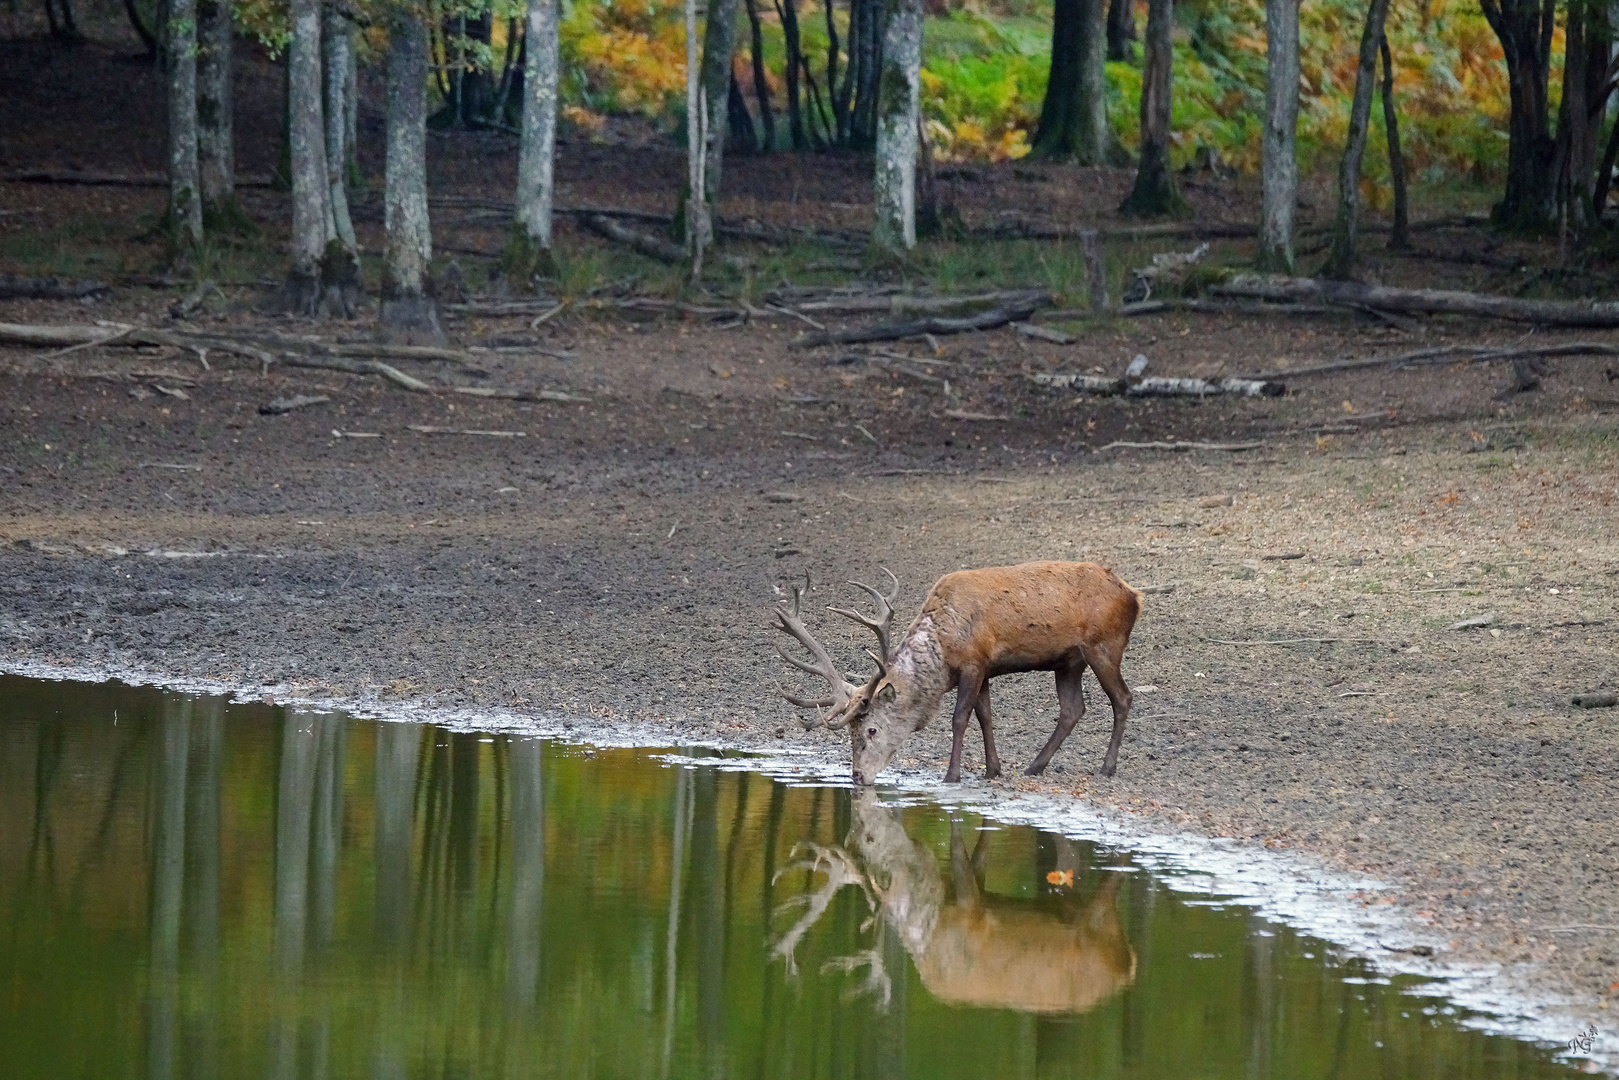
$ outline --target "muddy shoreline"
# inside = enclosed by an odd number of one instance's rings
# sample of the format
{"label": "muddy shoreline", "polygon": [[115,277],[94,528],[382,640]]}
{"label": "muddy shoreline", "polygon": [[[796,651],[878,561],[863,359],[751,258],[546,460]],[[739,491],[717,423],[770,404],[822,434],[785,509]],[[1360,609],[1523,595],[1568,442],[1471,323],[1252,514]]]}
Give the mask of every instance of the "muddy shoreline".
{"label": "muddy shoreline", "polygon": [[[186,400],[150,394],[138,357],[4,355],[0,368],[0,636],[6,666],[142,673],[277,697],[575,717],[585,740],[630,726],[681,741],[847,755],[841,737],[805,731],[774,688],[783,673],[766,629],[770,603],[807,569],[816,583],[810,610],[853,598],[839,582],[887,566],[900,577],[905,618],[941,572],[1041,558],[1096,559],[1150,592],[1123,668],[1138,697],[1115,778],[1096,776],[1108,730],[1106,701],[1087,679],[1088,712],[1044,778],[969,785],[967,791],[1067,799],[1167,831],[1292,852],[1394,884],[1400,915],[1441,942],[1445,963],[1500,966],[1502,984],[1565,1003],[1570,1031],[1604,1023],[1619,992],[1619,933],[1619,909],[1619,715],[1570,708],[1572,694],[1619,685],[1614,413],[1599,404],[1601,364],[1569,360],[1543,394],[1498,404],[1487,371],[1371,373],[1315,381],[1280,402],[1163,404],[1056,397],[1024,377],[1033,356],[1007,331],[951,345],[959,401],[1008,423],[952,420],[936,392],[790,348],[791,332],[580,324],[565,329],[576,355],[554,377],[593,401],[565,406],[421,399],[351,376],[192,370]],[[1253,351],[1251,326],[1151,319],[1068,351],[1061,362],[1078,369],[1148,347],[1166,375]],[[1010,772],[1034,756],[1057,710],[1047,676],[997,682],[997,736]],[[1253,438],[1264,448],[1244,455],[1104,451],[1119,439]],[[949,725],[938,719],[901,752],[905,778],[942,775]],[[1294,362],[1367,347],[1352,327],[1319,333]],[[294,393],[328,394],[331,404],[271,418],[257,404]],[[835,654],[853,666],[866,642],[817,618]],[[509,438],[422,434],[410,424],[525,433]],[[1488,611],[1497,617],[1486,630],[1448,631],[1450,624]],[[967,745],[969,775],[982,764],[976,736]]]}

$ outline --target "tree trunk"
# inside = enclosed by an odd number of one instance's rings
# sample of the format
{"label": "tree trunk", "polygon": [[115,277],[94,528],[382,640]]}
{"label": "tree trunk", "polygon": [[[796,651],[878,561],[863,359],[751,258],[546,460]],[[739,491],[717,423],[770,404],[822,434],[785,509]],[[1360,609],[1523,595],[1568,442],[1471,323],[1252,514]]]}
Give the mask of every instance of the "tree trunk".
{"label": "tree trunk", "polygon": [[555,272],[551,257],[555,135],[558,106],[558,0],[529,0],[525,36],[525,57],[519,163],[516,199],[516,226],[507,250],[505,272],[521,289],[530,287],[535,277]]}
{"label": "tree trunk", "polygon": [[859,51],[854,103],[851,116],[850,145],[858,149],[876,149],[883,68],[883,51],[889,0],[854,0],[860,12],[860,31],[856,39]]}
{"label": "tree trunk", "polygon": [[231,216],[235,210],[232,83],[233,73],[233,28],[229,0],[200,0],[197,7],[197,94],[199,181],[204,210],[217,219]]}
{"label": "tree trunk", "polygon": [[760,142],[753,118],[748,109],[745,97],[734,73],[727,90],[727,140],[729,153],[754,153],[760,151]]}
{"label": "tree trunk", "polygon": [[687,95],[687,161],[688,173],[681,213],[686,247],[691,259],[693,280],[700,278],[704,252],[712,239],[712,218],[707,200],[703,197],[706,132],[706,112],[697,42],[696,0],[685,0],[686,85]]}
{"label": "tree trunk", "polygon": [[169,16],[165,24],[167,63],[168,175],[169,185],[168,220],[170,236],[176,252],[197,247],[203,239],[202,205],[199,178],[195,0],[170,0]]}
{"label": "tree trunk", "polygon": [[1343,280],[1354,278],[1358,268],[1358,235],[1361,169],[1368,132],[1372,96],[1375,83],[1379,48],[1390,0],[1371,0],[1363,31],[1345,150],[1339,173],[1339,197],[1332,249],[1322,276]]}
{"label": "tree trunk", "polygon": [[785,74],[789,130],[794,150],[803,151],[809,147],[803,119],[799,77],[803,63],[796,7],[796,0],[779,0],[777,9],[783,26],[786,52]]}
{"label": "tree trunk", "polygon": [[768,86],[766,80],[763,53],[762,27],[755,0],[747,0],[747,8],[750,22],[752,71],[755,96],[758,104],[760,117],[760,149],[767,153],[775,150],[775,121]]}
{"label": "tree trunk", "polygon": [[145,47],[148,58],[156,60],[159,54],[160,46],[156,37],[146,25],[141,16],[135,0],[123,0],[124,7],[128,20]]}
{"label": "tree trunk", "polygon": [[[830,141],[840,145],[848,139],[848,108],[852,87],[851,72],[847,70],[841,85],[838,78],[839,39],[835,21],[835,0],[822,0],[828,37],[827,72],[827,94],[834,131]],[[855,7],[859,0],[850,0],[850,35],[852,41]],[[852,58],[846,67],[852,67]]]}
{"label": "tree trunk", "polygon": [[354,60],[350,23],[332,4],[323,7],[322,41],[325,82],[324,117],[326,132],[326,164],[334,234],[349,254],[357,259],[358,246],[348,208],[347,185],[348,141],[347,137],[348,93]]}
{"label": "tree trunk", "polygon": [[319,0],[291,0],[291,35],[288,51],[288,100],[292,206],[292,266],[286,282],[286,304],[290,311],[310,316],[319,315],[323,296],[322,265],[328,243],[334,239],[326,163],[322,73],[321,14]]}
{"label": "tree trunk", "polygon": [[872,243],[877,252],[893,256],[916,246],[916,165],[918,142],[920,71],[923,28],[921,0],[887,0],[886,34],[883,45],[882,96],[877,112],[875,179],[875,213]]}
{"label": "tree trunk", "polygon": [[1132,191],[1121,207],[1121,213],[1131,216],[1153,216],[1181,213],[1187,208],[1174,183],[1169,164],[1169,140],[1172,98],[1172,70],[1173,0],[1150,0],[1146,36],[1146,54],[1140,110],[1141,142],[1137,176]]}
{"label": "tree trunk", "polygon": [[1299,181],[1296,148],[1300,76],[1300,39],[1299,22],[1300,0],[1266,0],[1267,53],[1266,120],[1263,132],[1262,155],[1262,204],[1258,264],[1261,269],[1291,274],[1294,269],[1294,234]]}
{"label": "tree trunk", "polygon": [[1039,156],[1072,160],[1083,166],[1105,165],[1113,148],[1106,112],[1105,32],[1106,0],[1057,0],[1054,15],[1050,75],[1033,149]]}
{"label": "tree trunk", "polygon": [[1508,171],[1504,194],[1492,215],[1497,224],[1510,228],[1543,232],[1555,219],[1555,144],[1550,132],[1549,89],[1550,54],[1556,16],[1556,0],[1481,0],[1480,7],[1502,45],[1509,81],[1510,94]]}
{"label": "tree trunk", "polygon": [[443,341],[435,305],[429,295],[429,268],[432,252],[426,178],[426,95],[429,66],[427,28],[420,15],[407,6],[395,10],[390,27],[386,82],[385,248],[381,321],[388,338],[402,344],[431,344]]}
{"label": "tree trunk", "polygon": [[1400,142],[1397,112],[1393,97],[1394,77],[1392,63],[1392,55],[1386,34],[1381,38],[1380,49],[1383,67],[1382,99],[1394,200],[1392,225],[1389,246],[1392,250],[1401,251],[1409,248],[1409,208],[1405,168]]}
{"label": "tree trunk", "polygon": [[1133,45],[1137,38],[1137,32],[1133,0],[1110,0],[1107,13],[1107,25],[1108,59],[1114,61],[1127,61],[1133,57]]}
{"label": "tree trunk", "polygon": [[1611,191],[1612,178],[1615,167],[1619,162],[1619,122],[1616,122],[1610,131],[1602,163],[1598,171],[1593,197],[1593,223],[1599,223],[1604,215]]}
{"label": "tree trunk", "polygon": [[720,191],[723,159],[728,130],[729,97],[732,79],[732,64],[736,43],[736,21],[738,0],[712,0],[708,5],[700,73],[702,104],[706,129],[702,132],[705,138],[702,192],[705,216],[711,223],[716,212]]}

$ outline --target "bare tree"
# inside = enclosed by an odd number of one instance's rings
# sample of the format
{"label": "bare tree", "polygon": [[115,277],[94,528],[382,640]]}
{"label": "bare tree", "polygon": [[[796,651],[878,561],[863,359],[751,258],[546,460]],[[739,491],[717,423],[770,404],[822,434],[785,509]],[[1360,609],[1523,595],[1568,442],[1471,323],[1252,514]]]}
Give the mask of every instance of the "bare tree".
{"label": "bare tree", "polygon": [[692,276],[694,280],[700,277],[704,252],[712,238],[712,219],[708,202],[704,197],[705,131],[706,110],[699,60],[696,25],[696,0],[685,0],[687,158],[688,172],[685,196],[682,203],[685,242],[692,259]]}
{"label": "bare tree", "polygon": [[1140,109],[1141,140],[1137,176],[1133,189],[1121,207],[1121,212],[1133,216],[1155,216],[1184,212],[1186,205],[1174,183],[1169,164],[1169,137],[1171,122],[1172,86],[1173,0],[1150,0],[1146,33],[1146,53]]}
{"label": "bare tree", "polygon": [[1107,164],[1115,149],[1106,114],[1106,0],[1057,0],[1054,11],[1050,73],[1033,149],[1037,155],[1072,160],[1081,165],[1093,166]]}
{"label": "bare tree", "polygon": [[751,43],[751,63],[755,95],[760,112],[761,134],[759,148],[767,153],[775,150],[775,120],[765,75],[762,28],[756,0],[746,0],[750,25]]}
{"label": "bare tree", "polygon": [[887,0],[886,34],[883,44],[882,100],[878,103],[875,166],[875,213],[872,244],[880,253],[893,254],[914,248],[916,241],[916,166],[918,142],[920,75],[923,17],[921,0]]}
{"label": "bare tree", "polygon": [[1505,193],[1492,214],[1498,223],[1516,228],[1545,229],[1554,218],[1555,146],[1551,132],[1549,106],[1549,78],[1557,5],[1551,0],[1480,0],[1480,7],[1502,45],[1509,81],[1509,138]]}
{"label": "bare tree", "polygon": [[558,21],[557,0],[528,0],[521,135],[516,204],[516,223],[505,260],[506,274],[524,288],[529,287],[534,278],[554,271],[551,254],[555,132],[558,103]]}
{"label": "bare tree", "polygon": [[167,67],[168,167],[169,194],[168,213],[170,235],[176,248],[195,250],[203,240],[202,202],[199,178],[197,108],[197,33],[195,0],[169,0],[170,6],[164,29]]}
{"label": "bare tree", "polygon": [[386,84],[385,248],[381,322],[387,337],[402,343],[431,343],[443,340],[435,306],[428,292],[432,247],[426,179],[426,96],[428,73],[428,36],[421,11],[406,3],[394,10],[390,24]]}
{"label": "bare tree", "polygon": [[785,75],[789,129],[794,150],[801,151],[809,147],[803,118],[799,78],[801,69],[806,63],[801,51],[800,34],[795,0],[778,0],[777,5],[778,14],[783,28],[786,52],[786,68]]}
{"label": "bare tree", "polygon": [[1362,37],[1345,151],[1339,174],[1339,199],[1331,253],[1323,272],[1325,276],[1341,279],[1352,278],[1358,269],[1358,227],[1360,208],[1359,183],[1368,130],[1372,95],[1376,80],[1376,66],[1390,0],[1370,0]]}
{"label": "bare tree", "polygon": [[204,210],[213,219],[235,217],[239,212],[235,205],[232,80],[234,35],[229,0],[197,0],[197,86],[198,149],[201,196]]}
{"label": "bare tree", "polygon": [[1299,181],[1296,151],[1296,135],[1299,110],[1300,56],[1299,10],[1301,0],[1266,0],[1267,59],[1266,111],[1262,145],[1262,204],[1258,262],[1262,270],[1291,274],[1294,270],[1294,233]]}
{"label": "bare tree", "polygon": [[296,313],[313,316],[323,313],[323,267],[327,246],[335,237],[326,164],[323,98],[320,0],[290,0],[291,36],[288,51],[288,120],[292,199],[292,266],[286,281],[286,306]]}

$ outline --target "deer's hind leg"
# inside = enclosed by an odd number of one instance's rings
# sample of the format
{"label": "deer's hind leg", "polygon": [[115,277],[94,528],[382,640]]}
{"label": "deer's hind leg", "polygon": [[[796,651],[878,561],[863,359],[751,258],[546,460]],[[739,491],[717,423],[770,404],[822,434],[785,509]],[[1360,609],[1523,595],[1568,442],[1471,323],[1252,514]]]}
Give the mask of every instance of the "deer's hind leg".
{"label": "deer's hind leg", "polygon": [[963,746],[967,724],[973,714],[977,700],[987,685],[987,679],[981,671],[963,667],[958,676],[957,692],[952,721],[952,748],[944,783],[958,783],[960,779]]}
{"label": "deer's hind leg", "polygon": [[1054,730],[1048,741],[1026,770],[1026,775],[1040,775],[1084,714],[1085,708],[1082,686],[1082,678],[1086,665],[1084,658],[1075,656],[1069,659],[1055,670],[1056,689],[1059,703],[1059,716]]}
{"label": "deer's hind leg", "polygon": [[1103,776],[1114,776],[1118,755],[1125,729],[1126,720],[1134,697],[1121,676],[1122,646],[1115,652],[1104,645],[1094,651],[1090,664],[1111,703],[1114,720],[1112,734],[1101,772]]}
{"label": "deer's hind leg", "polygon": [[985,756],[985,779],[992,779],[1002,775],[1002,765],[995,745],[992,725],[993,721],[989,681],[985,680],[975,703],[975,710],[982,732]]}

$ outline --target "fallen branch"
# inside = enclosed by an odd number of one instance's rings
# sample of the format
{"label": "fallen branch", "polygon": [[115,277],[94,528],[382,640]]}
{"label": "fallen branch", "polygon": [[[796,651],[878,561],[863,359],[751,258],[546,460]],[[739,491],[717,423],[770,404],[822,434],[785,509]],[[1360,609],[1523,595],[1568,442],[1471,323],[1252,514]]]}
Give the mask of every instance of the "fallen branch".
{"label": "fallen branch", "polygon": [[296,395],[289,398],[278,398],[260,406],[258,410],[261,415],[281,415],[298,409],[331,402],[331,398],[326,395]]}
{"label": "fallen branch", "polygon": [[1190,311],[1199,313],[1262,316],[1277,315],[1299,317],[1311,317],[1352,314],[1355,309],[1339,305],[1250,302],[1234,300],[1222,301],[1191,298],[1173,299],[1149,300],[1120,306],[1118,314],[1125,317],[1145,315],[1168,311]]}
{"label": "fallen branch", "polygon": [[380,375],[407,390],[430,393],[434,392],[434,388],[428,384],[411,376],[388,364],[372,360],[352,360],[335,357],[316,357],[289,355],[276,358],[276,362],[292,367],[339,371],[357,375],[372,374]]}
{"label": "fallen branch", "polygon": [[1619,345],[1600,342],[1581,341],[1537,346],[1450,345],[1425,348],[1388,357],[1358,359],[1338,361],[1302,368],[1245,376],[1252,379],[1270,379],[1332,373],[1369,368],[1442,365],[1452,363],[1485,363],[1505,360],[1584,355],[1619,356]]}
{"label": "fallen branch", "polygon": [[948,409],[943,412],[943,416],[954,419],[967,421],[1004,422],[1010,420],[1011,416],[1000,414],[992,414],[953,409]]}
{"label": "fallen branch", "polygon": [[1074,335],[1029,322],[1021,322],[1014,325],[1016,332],[1021,336],[1037,339],[1061,345],[1073,344],[1077,339]]}
{"label": "fallen branch", "polygon": [[79,299],[111,293],[111,286],[102,282],[90,280],[72,281],[57,277],[32,278],[0,272],[0,299]]}
{"label": "fallen branch", "polygon": [[1488,627],[1496,621],[1496,614],[1492,612],[1459,621],[1450,625],[1448,629],[1454,631]]}
{"label": "fallen branch", "polygon": [[526,432],[506,430],[466,429],[414,424],[407,426],[410,430],[426,434],[448,434],[491,437],[508,438],[519,438],[526,437]]}
{"label": "fallen branch", "polygon": [[841,330],[809,333],[794,342],[795,347],[806,348],[830,344],[849,344],[862,342],[896,340],[928,334],[946,335],[995,329],[1010,323],[1027,320],[1039,307],[1048,305],[1053,301],[1049,293],[1031,294],[1014,306],[1004,306],[961,318],[934,317],[902,322],[886,322]]}
{"label": "fallen branch", "polygon": [[1456,314],[1549,325],[1609,328],[1619,327],[1619,302],[1584,302],[1532,300],[1450,290],[1405,289],[1320,279],[1257,275],[1239,275],[1209,289],[1214,295],[1282,302],[1313,301],[1362,306],[1387,311],[1424,314]]}
{"label": "fallen branch", "polygon": [[562,403],[588,403],[590,398],[560,391],[548,390],[526,390],[490,387],[448,387],[449,392],[478,397],[506,399],[520,401],[542,401]]}
{"label": "fallen branch", "polygon": [[1343,639],[1335,637],[1315,638],[1274,639],[1256,640],[1240,640],[1206,639],[1207,643],[1234,646],[1274,646],[1310,643],[1335,643]]}
{"label": "fallen branch", "polygon": [[1588,693],[1574,696],[1571,700],[1571,704],[1577,707],[1590,709],[1601,708],[1607,708],[1619,706],[1619,694],[1608,692],[1606,693]]}
{"label": "fallen branch", "polygon": [[1115,441],[1098,448],[1098,451],[1120,448],[1131,449],[1155,449],[1179,452],[1199,450],[1230,452],[1239,452],[1262,448],[1265,444],[1261,442],[1233,443],[1220,443],[1189,441],[1155,441],[1147,442]]}
{"label": "fallen branch", "polygon": [[[580,219],[582,225],[608,240],[631,247],[639,253],[659,261],[674,265],[683,265],[690,260],[688,254],[682,246],[668,240],[631,229],[601,213],[583,214]],[[734,255],[720,256],[720,261],[732,269],[743,270],[752,265],[750,261]]]}

